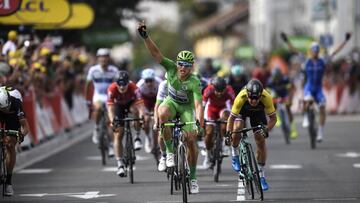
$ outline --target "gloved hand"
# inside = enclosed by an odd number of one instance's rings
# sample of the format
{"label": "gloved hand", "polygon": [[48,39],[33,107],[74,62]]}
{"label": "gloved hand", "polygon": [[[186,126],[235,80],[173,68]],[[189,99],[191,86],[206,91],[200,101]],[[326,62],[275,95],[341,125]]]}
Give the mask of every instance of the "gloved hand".
{"label": "gloved hand", "polygon": [[281,32],[280,35],[283,41],[288,42],[288,38],[286,34],[287,33]]}
{"label": "gloved hand", "polygon": [[352,36],[350,32],[347,32],[345,35],[345,41],[348,41],[351,37]]}
{"label": "gloved hand", "polygon": [[268,138],[269,135],[268,132],[267,126],[263,125],[262,124],[262,129],[258,130],[257,133],[260,133],[265,139]]}
{"label": "gloved hand", "polygon": [[25,137],[21,131],[19,131],[18,136],[18,141],[17,139],[18,143],[22,143],[24,141],[24,137]]}
{"label": "gloved hand", "polygon": [[231,138],[232,140],[231,134],[232,134],[229,130],[227,133],[226,131],[225,138],[225,145],[230,146],[231,144]]}
{"label": "gloved hand", "polygon": [[139,21],[138,27],[138,31],[141,37],[144,39],[148,38],[148,36],[145,23],[144,21],[140,22]]}
{"label": "gloved hand", "polygon": [[204,128],[199,126],[198,129],[198,135],[199,137],[203,137],[205,134],[205,129]]}

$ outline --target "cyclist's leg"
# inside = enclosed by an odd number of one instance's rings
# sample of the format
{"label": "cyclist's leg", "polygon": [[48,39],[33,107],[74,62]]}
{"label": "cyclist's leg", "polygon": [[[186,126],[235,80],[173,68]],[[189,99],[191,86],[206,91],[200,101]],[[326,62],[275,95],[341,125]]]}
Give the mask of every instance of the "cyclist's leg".
{"label": "cyclist's leg", "polygon": [[[241,137],[241,135],[237,134],[232,134],[232,145],[231,149],[232,163],[232,167],[235,172],[240,172],[241,167],[239,157],[239,144]],[[234,125],[233,127],[233,131],[238,131],[243,129],[245,125],[246,117],[247,116],[244,116],[240,115],[240,117],[235,119]]]}
{"label": "cyclist's leg", "polygon": [[304,92],[303,107],[303,116],[304,116],[302,125],[305,129],[306,128],[309,126],[308,113],[307,114],[309,106],[313,99],[312,93],[311,92],[309,88],[304,88]]}
{"label": "cyclist's leg", "polygon": [[[183,127],[183,130],[186,136],[186,141],[188,149],[188,159],[190,171],[190,180],[196,180],[196,167],[198,156],[197,138],[196,125],[194,124],[192,125],[187,125]],[[188,105],[187,106],[183,105],[181,109],[181,122],[190,122],[195,120],[194,113],[194,108]]]}
{"label": "cyclist's leg", "polygon": [[[228,109],[224,109],[220,111],[220,119],[223,121],[227,121],[230,115],[230,110]],[[225,123],[220,125],[220,135],[223,141],[223,139],[224,135],[225,137],[226,131],[226,125]],[[223,144],[222,152],[223,150],[223,155],[225,156],[229,156],[230,154],[230,148],[228,146],[224,145]]]}
{"label": "cyclist's leg", "polygon": [[[160,125],[161,125],[167,122],[176,116],[176,109],[173,101],[168,97],[160,104],[158,111]],[[173,145],[172,140],[171,131],[170,127],[164,127],[164,128],[160,130],[160,135],[164,140],[165,145],[167,154],[173,154]]]}
{"label": "cyclist's leg", "polygon": [[[210,152],[213,147],[213,136],[215,124],[210,123],[206,123],[205,130],[205,145],[207,153],[206,157],[206,161],[209,162],[210,160]],[[213,108],[209,106],[208,105],[205,109],[205,119],[208,120],[217,120],[219,117],[219,111],[215,108]],[[206,164],[208,164],[207,162]]]}
{"label": "cyclist's leg", "polygon": [[[114,146],[114,151],[117,164],[118,168],[123,167],[124,167],[123,154],[123,146],[122,142],[124,133],[124,122],[120,122],[120,126],[116,129],[115,130],[113,134],[114,134],[114,142],[113,140]],[[117,117],[121,119],[125,118],[125,111],[127,107],[124,105],[115,105],[115,117]]]}
{"label": "cyclist's leg", "polygon": [[316,92],[315,99],[316,103],[319,105],[319,124],[317,136],[317,140],[320,141],[322,140],[324,132],[324,127],[326,119],[326,99],[322,91],[322,89],[320,89]]}

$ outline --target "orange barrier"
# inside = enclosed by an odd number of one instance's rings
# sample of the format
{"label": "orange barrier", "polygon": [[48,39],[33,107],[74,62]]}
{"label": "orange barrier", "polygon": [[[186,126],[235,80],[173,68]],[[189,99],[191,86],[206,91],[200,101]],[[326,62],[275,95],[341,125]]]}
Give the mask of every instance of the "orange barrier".
{"label": "orange barrier", "polygon": [[39,141],[37,135],[37,126],[35,108],[36,104],[35,99],[35,94],[33,89],[29,89],[23,96],[23,106],[30,129],[30,137],[31,143],[35,145],[39,143]]}

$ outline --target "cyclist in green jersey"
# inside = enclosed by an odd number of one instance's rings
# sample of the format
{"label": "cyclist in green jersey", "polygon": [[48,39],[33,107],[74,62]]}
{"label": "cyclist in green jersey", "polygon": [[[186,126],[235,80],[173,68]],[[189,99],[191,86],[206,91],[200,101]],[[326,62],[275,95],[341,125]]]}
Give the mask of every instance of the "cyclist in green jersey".
{"label": "cyclist in green jersey", "polygon": [[[146,30],[146,26],[144,22],[140,22],[138,26],[139,35],[143,38],[146,47],[154,59],[166,69],[168,85],[168,95],[160,105],[158,111],[160,124],[166,123],[175,118],[178,113],[180,117],[181,122],[190,122],[195,120],[194,115],[194,109],[196,119],[201,126],[199,130],[202,134],[204,123],[200,80],[196,76],[192,74],[194,59],[193,53],[189,51],[180,51],[175,62],[163,56],[161,52],[155,44],[150,38]],[[198,156],[197,141],[197,125],[187,125],[182,129],[185,131],[188,150],[188,158],[190,170],[190,193],[199,193],[199,188],[196,177],[196,165]],[[174,159],[171,131],[167,126],[161,133],[165,141],[167,155],[166,160],[166,166],[171,167],[175,166]]]}

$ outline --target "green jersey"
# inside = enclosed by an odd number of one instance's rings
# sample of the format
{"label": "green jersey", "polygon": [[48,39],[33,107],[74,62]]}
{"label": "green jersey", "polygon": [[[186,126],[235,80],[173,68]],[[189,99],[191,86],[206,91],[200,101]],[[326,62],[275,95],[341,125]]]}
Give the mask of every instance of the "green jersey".
{"label": "green jersey", "polygon": [[192,74],[189,76],[183,81],[182,81],[178,78],[177,71],[177,67],[174,61],[171,60],[167,58],[164,58],[160,64],[166,69],[167,73],[168,94],[171,99],[177,103],[186,104],[190,104],[194,105],[194,100],[202,100],[201,87],[201,83],[199,79],[194,75]]}

